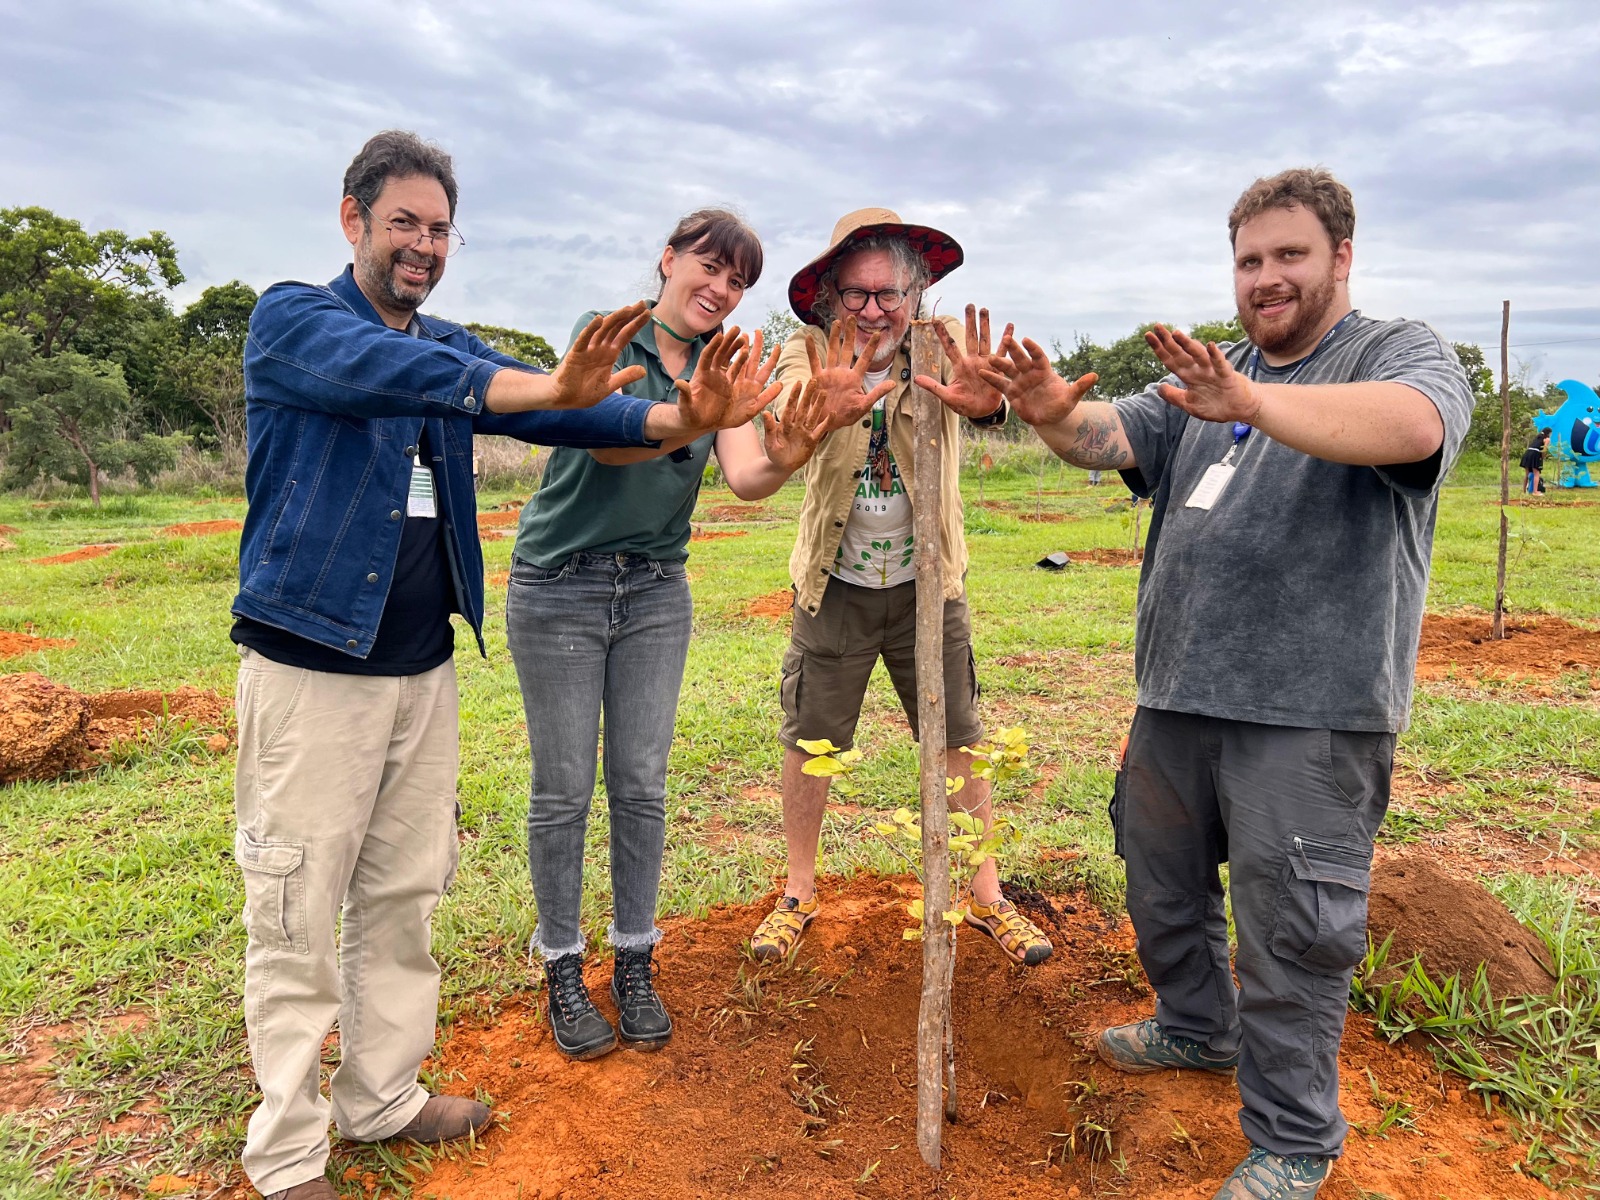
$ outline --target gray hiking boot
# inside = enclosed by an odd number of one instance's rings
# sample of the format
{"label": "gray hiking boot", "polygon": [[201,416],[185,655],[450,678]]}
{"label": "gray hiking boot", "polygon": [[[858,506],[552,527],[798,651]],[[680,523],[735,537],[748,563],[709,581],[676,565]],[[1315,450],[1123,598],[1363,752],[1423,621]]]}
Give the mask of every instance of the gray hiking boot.
{"label": "gray hiking boot", "polygon": [[1225,1182],[1212,1200],[1305,1200],[1316,1195],[1329,1174],[1334,1160],[1330,1157],[1303,1155],[1283,1156],[1255,1146]]}
{"label": "gray hiking boot", "polygon": [[1223,1073],[1233,1071],[1239,1060],[1238,1052],[1222,1056],[1210,1050],[1202,1043],[1185,1037],[1164,1032],[1154,1018],[1104,1030],[1096,1041],[1100,1058],[1110,1066],[1127,1073],[1146,1073],[1170,1069],[1187,1069]]}

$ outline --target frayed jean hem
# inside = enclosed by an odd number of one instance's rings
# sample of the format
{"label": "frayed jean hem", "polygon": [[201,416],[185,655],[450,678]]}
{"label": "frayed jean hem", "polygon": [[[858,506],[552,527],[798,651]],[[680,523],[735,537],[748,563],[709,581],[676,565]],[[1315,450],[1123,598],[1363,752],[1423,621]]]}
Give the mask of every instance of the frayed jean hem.
{"label": "frayed jean hem", "polygon": [[632,934],[619,933],[614,924],[608,927],[607,935],[610,942],[616,949],[638,949],[652,947],[660,941],[664,935],[658,927],[646,933]]}
{"label": "frayed jean hem", "polygon": [[569,947],[551,947],[541,943],[538,929],[530,939],[528,947],[528,962],[532,967],[536,956],[546,962],[573,954],[582,954],[586,948],[582,940]]}

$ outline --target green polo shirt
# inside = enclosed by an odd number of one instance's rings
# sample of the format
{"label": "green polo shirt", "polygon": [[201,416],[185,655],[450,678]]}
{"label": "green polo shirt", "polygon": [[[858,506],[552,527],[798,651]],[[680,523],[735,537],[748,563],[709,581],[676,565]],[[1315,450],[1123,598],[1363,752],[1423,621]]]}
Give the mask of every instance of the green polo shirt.
{"label": "green polo shirt", "polygon": [[[554,568],[578,552],[638,554],[656,560],[686,560],[691,518],[715,436],[710,433],[678,451],[679,462],[671,454],[623,466],[603,465],[585,450],[563,447],[553,449],[538,491],[522,509],[514,551],[517,557],[541,567]],[[624,389],[628,394],[652,400],[676,402],[677,392],[658,355],[652,323],[637,332],[617,361],[617,370],[636,365],[645,368],[646,376]],[[706,339],[698,338],[689,345],[689,357],[680,379],[692,376]],[[598,314],[592,310],[578,319],[568,344]]]}

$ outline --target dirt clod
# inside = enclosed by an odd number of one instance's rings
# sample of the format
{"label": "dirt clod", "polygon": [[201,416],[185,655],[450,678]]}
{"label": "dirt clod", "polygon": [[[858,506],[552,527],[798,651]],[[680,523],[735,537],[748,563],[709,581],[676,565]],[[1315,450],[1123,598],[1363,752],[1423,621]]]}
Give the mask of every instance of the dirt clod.
{"label": "dirt clod", "polygon": [[30,672],[0,676],[0,785],[29,780],[49,780],[88,764],[87,735],[91,710],[86,696],[35,673]]}
{"label": "dirt clod", "polygon": [[1369,902],[1369,933],[1375,945],[1393,935],[1388,961],[1392,968],[1401,968],[1419,953],[1425,969],[1435,978],[1459,974],[1468,984],[1482,962],[1493,995],[1498,998],[1550,992],[1553,980],[1543,943],[1513,917],[1504,905],[1475,880],[1457,878],[1445,872],[1435,861],[1419,854],[1390,854],[1380,857],[1374,864]]}

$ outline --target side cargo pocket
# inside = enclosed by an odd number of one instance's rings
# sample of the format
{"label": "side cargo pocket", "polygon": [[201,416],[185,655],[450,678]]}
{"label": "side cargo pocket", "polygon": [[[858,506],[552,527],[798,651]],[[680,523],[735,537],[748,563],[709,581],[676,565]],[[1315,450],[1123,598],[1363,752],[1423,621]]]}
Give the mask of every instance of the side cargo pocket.
{"label": "side cargo pocket", "polygon": [[244,877],[246,902],[242,918],[251,939],[271,949],[308,954],[303,842],[259,840],[241,828],[236,831],[234,853]]}
{"label": "side cargo pocket", "polygon": [[1370,847],[1346,847],[1297,835],[1291,841],[1282,873],[1275,923],[1268,943],[1273,954],[1316,974],[1336,976],[1352,968],[1365,954],[1368,901],[1370,886]]}

